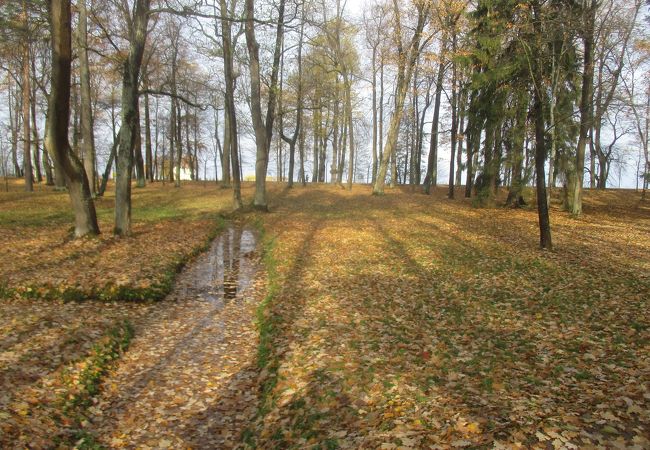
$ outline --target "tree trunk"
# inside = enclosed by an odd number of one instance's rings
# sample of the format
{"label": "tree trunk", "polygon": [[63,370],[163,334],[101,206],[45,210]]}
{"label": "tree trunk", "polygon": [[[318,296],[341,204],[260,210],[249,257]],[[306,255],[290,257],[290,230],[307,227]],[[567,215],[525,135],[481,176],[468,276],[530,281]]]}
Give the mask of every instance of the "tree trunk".
{"label": "tree trunk", "polygon": [[584,52],[582,82],[580,103],[579,107],[580,115],[579,138],[577,146],[576,155],[575,180],[572,184],[571,213],[579,216],[582,212],[582,196],[585,160],[585,152],[589,131],[593,122],[593,87],[594,65],[593,59],[594,53],[594,30],[595,14],[599,3],[594,0],[583,0],[583,24],[582,36]]}
{"label": "tree trunk", "polygon": [[266,121],[262,120],[261,97],[261,86],[259,52],[259,45],[256,40],[254,26],[254,0],[245,0],[245,30],[249,60],[251,90],[250,94],[251,112],[257,150],[256,159],[256,186],[253,206],[257,209],[265,211],[269,209],[266,194],[266,177],[267,173],[271,138],[276,112],[277,88],[284,28],[284,16],[285,0],[280,0],[278,9],[279,13],[277,24],[273,63],[268,98]]}
{"label": "tree trunk", "polygon": [[340,87],[339,76],[337,73],[335,77],[333,107],[333,121],[332,160],[330,168],[331,183],[333,184],[340,183],[340,176],[341,176],[339,164],[340,160],[339,152],[339,148],[341,148],[341,153],[345,151],[344,146],[346,144],[340,145],[339,134],[344,143],[347,138],[345,131],[347,124],[346,120],[339,121],[340,111]]}
{"label": "tree trunk", "polygon": [[[455,193],[455,164],[458,136],[458,102],[458,82],[457,65],[455,60],[452,60],[452,87],[451,110],[452,117],[451,118],[451,144],[450,165],[448,183],[448,199],[454,199]],[[452,54],[455,55],[457,51],[457,36],[455,32],[452,38]]]}
{"label": "tree trunk", "polygon": [[146,90],[148,89],[148,76],[143,79],[145,84],[144,105],[145,136],[145,174],[150,183],[154,183],[154,172],[153,167],[154,163],[153,156],[152,145],[151,124],[150,117],[149,96]]}
{"label": "tree trunk", "polygon": [[[540,234],[540,247],[543,249],[552,249],[552,242],[549,215],[546,192],[545,173],[545,161],[546,157],[545,138],[545,128],[543,112],[543,101],[539,89],[535,89],[534,113],[535,115],[535,135],[536,141],[535,158],[537,199],[538,215]],[[541,75],[541,71],[537,75]]]}
{"label": "tree trunk", "polygon": [[459,122],[459,126],[458,131],[463,134],[459,138],[458,147],[456,153],[456,164],[455,185],[460,186],[462,182],[462,173],[463,169],[462,165],[463,143],[466,142],[466,137],[464,133],[465,120],[465,116],[466,96],[461,89],[460,102],[458,106],[458,114],[460,117]]}
{"label": "tree trunk", "polygon": [[77,4],[79,15],[78,30],[80,85],[81,108],[81,123],[82,151],[85,170],[89,181],[91,192],[95,193],[96,183],[95,169],[96,163],[96,155],[94,139],[94,121],[92,107],[90,76],[87,35],[87,21],[86,0],[78,0]]}
{"label": "tree trunk", "polygon": [[375,184],[378,162],[378,153],[377,149],[378,139],[378,125],[377,102],[377,70],[376,66],[377,52],[377,47],[376,44],[373,48],[372,59],[372,126],[372,170],[371,183]]}
{"label": "tree trunk", "polygon": [[114,140],[109,156],[106,167],[103,174],[99,189],[97,195],[100,197],[104,195],[110,175],[111,171],[114,161],[119,143],[119,131]]}
{"label": "tree trunk", "polygon": [[536,37],[536,41],[533,53],[534,65],[534,89],[534,101],[533,112],[535,123],[535,158],[536,180],[537,204],[540,235],[540,247],[551,251],[552,247],[551,231],[546,191],[545,163],[547,155],[546,150],[545,122],[543,106],[546,86],[543,82],[544,71],[542,67],[542,38],[543,34],[541,22],[541,7],[538,0],[534,0],[532,7],[533,7],[534,30]]}
{"label": "tree trunk", "polygon": [[138,131],[139,77],[147,34],[147,27],[149,15],[150,0],[135,0],[133,22],[133,27],[130,31],[130,46],[128,55],[123,66],[123,70],[121,112],[122,124],[119,136],[119,146],[117,152],[117,172],[115,200],[115,221],[114,234],[119,235],[129,235],[131,231],[131,176],[133,164],[133,157]]}
{"label": "tree trunk", "polygon": [[439,116],[442,93],[444,77],[444,66],[446,51],[446,38],[443,37],[442,47],[436,83],[436,94],[434,106],[434,113],[432,122],[430,146],[427,168],[427,173],[424,182],[424,193],[430,194],[431,185],[437,186],[437,166],[438,144],[438,136]]}
{"label": "tree trunk", "polygon": [[319,172],[319,136],[321,132],[321,109],[314,104],[312,116],[313,140],[313,157],[312,178],[312,182],[314,183],[318,182]]}
{"label": "tree trunk", "polygon": [[46,134],[48,141],[47,145],[64,174],[75,216],[75,236],[80,237],[90,234],[98,234],[99,232],[94,204],[83,165],[76,155],[71,151],[68,139],[68,131],[70,112],[70,90],[72,54],[71,45],[71,17],[70,2],[66,0],[50,0],[50,17],[52,52],[51,88],[48,109],[48,130]]}
{"label": "tree trunk", "polygon": [[[37,122],[36,109],[36,93],[37,95],[36,83],[32,83],[32,101],[30,102],[32,127],[34,162],[34,166],[37,182],[41,183],[43,180],[41,169],[41,158],[39,146],[40,139]],[[35,62],[33,55],[30,62],[31,66],[31,76],[35,79],[36,77]],[[49,165],[49,161],[46,161],[47,156],[43,157],[45,165]]]}
{"label": "tree trunk", "polygon": [[421,35],[429,15],[431,5],[427,3],[417,3],[418,19],[408,50],[405,52],[401,42],[402,38],[401,21],[399,7],[397,0],[393,0],[393,7],[395,15],[395,35],[398,42],[398,73],[394,109],[391,119],[389,130],[379,169],[378,176],[373,188],[373,195],[383,195],[388,165],[391,159],[395,162],[398,134],[406,95],[414,68],[419,56]]}
{"label": "tree trunk", "polygon": [[522,169],[523,169],[524,150],[526,131],[526,124],[529,100],[526,93],[522,91],[518,93],[515,116],[515,122],[512,130],[510,156],[512,170],[511,175],[510,187],[506,204],[515,207],[523,206],[525,203],[522,195],[523,189]]}
{"label": "tree trunk", "polygon": [[235,81],[232,38],[232,23],[228,18],[229,13],[227,9],[225,0],[220,0],[222,35],[222,44],[224,59],[224,79],[226,87],[225,91],[225,115],[227,115],[225,122],[228,132],[229,141],[227,147],[224,141],[224,153],[229,152],[232,171],[233,201],[233,209],[237,210],[242,208],[241,191],[241,183],[237,131],[237,122],[234,97]]}
{"label": "tree trunk", "polygon": [[[283,135],[281,129],[281,136],[290,146],[290,158],[289,165],[288,188],[292,188],[294,181],[294,175],[295,155],[296,145],[299,139],[304,139],[302,133],[303,105],[303,90],[302,67],[302,53],[304,37],[305,13],[304,2],[301,8],[301,24],[298,47],[298,82],[296,102],[297,109],[296,116],[296,126],[292,138],[287,138]],[[300,144],[300,158],[301,170],[298,177],[304,176],[303,155],[303,150],[304,140]]]}
{"label": "tree trunk", "polygon": [[146,181],[145,166],[142,154],[142,144],[141,125],[139,112],[139,108],[138,106],[137,117],[136,140],[134,149],[136,180],[136,187],[141,188],[145,187]]}
{"label": "tree trunk", "polygon": [[354,162],[355,148],[354,131],[352,111],[351,92],[352,87],[351,85],[351,81],[346,71],[344,71],[344,78],[346,105],[349,139],[349,160],[347,186],[348,190],[351,190],[354,178]]}
{"label": "tree trunk", "polygon": [[[29,192],[33,192],[33,172],[31,156],[31,143],[30,139],[31,130],[30,125],[31,121],[30,114],[31,92],[30,81],[31,83],[30,64],[30,46],[27,36],[23,42],[22,65],[22,110],[23,132],[23,162],[25,185],[25,190]],[[28,31],[28,22],[27,1],[23,0],[24,28]]]}
{"label": "tree trunk", "polygon": [[14,176],[18,177],[22,177],[22,169],[18,161],[18,133],[19,123],[18,116],[19,118],[18,108],[19,110],[18,101],[18,96],[16,92],[12,97],[12,78],[8,77],[8,110],[10,127],[11,137],[11,152],[12,162],[14,169]]}
{"label": "tree trunk", "polygon": [[174,99],[171,100],[176,103],[176,123],[175,128],[176,134],[174,137],[176,144],[176,151],[175,158],[176,156],[175,173],[175,183],[173,187],[180,188],[181,184],[181,172],[183,164],[183,151],[182,128],[182,115],[180,105],[178,101]]}
{"label": "tree trunk", "polygon": [[230,156],[231,158],[230,145],[231,140],[230,133],[230,112],[226,107],[224,110],[224,129],[223,138],[224,142],[223,146],[222,169],[222,188],[231,188],[231,167]]}
{"label": "tree trunk", "polygon": [[[384,64],[383,53],[382,55],[380,65],[380,94],[379,99],[378,136],[378,165],[383,157],[384,128]],[[375,170],[373,187],[377,180],[378,166]]]}

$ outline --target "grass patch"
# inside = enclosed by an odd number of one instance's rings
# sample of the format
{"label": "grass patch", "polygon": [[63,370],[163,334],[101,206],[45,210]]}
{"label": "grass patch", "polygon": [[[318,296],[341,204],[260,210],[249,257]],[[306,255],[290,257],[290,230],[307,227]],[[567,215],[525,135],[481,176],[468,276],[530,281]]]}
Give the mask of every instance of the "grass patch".
{"label": "grass patch", "polygon": [[6,282],[0,284],[0,300],[5,299],[18,298],[34,300],[44,300],[48,301],[61,300],[65,302],[93,300],[99,300],[109,302],[119,301],[136,302],[161,301],[171,290],[177,274],[194,258],[209,248],[210,244],[223,229],[225,221],[222,217],[216,217],[213,225],[204,240],[196,246],[172,259],[167,264],[160,272],[156,280],[143,280],[137,285],[133,284],[119,285],[109,281],[103,285],[77,286],[41,284],[32,284],[25,286],[10,288]]}
{"label": "grass patch", "polygon": [[65,387],[65,391],[61,399],[60,409],[57,413],[62,425],[73,431],[61,439],[62,443],[73,444],[75,448],[84,449],[102,448],[95,442],[95,438],[84,430],[82,425],[85,420],[86,411],[92,404],[92,399],[99,393],[100,383],[111,366],[123,353],[128,347],[134,335],[133,326],[127,321],[123,321],[113,326],[92,348],[90,355],[63,371],[62,382]]}

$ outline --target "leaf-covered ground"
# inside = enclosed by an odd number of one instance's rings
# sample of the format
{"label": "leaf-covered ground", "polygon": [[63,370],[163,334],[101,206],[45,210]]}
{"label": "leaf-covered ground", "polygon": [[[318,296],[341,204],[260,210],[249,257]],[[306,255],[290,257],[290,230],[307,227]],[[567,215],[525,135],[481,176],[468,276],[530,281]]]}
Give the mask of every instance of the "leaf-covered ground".
{"label": "leaf-covered ground", "polygon": [[[262,219],[267,241],[270,300],[260,323],[263,347],[258,357],[267,365],[258,375],[253,353],[258,335],[251,330],[250,316],[264,289],[258,282],[249,300],[234,308],[215,309],[213,304],[186,292],[156,304],[30,299],[30,290],[73,285],[85,293],[103,292],[118,284],[129,289],[159,281],[166,271],[201,246],[215,229],[217,212],[230,206],[230,192],[194,183],[178,190],[158,185],[135,191],[135,235],[124,240],[110,237],[112,198],[98,202],[104,234],[98,239],[71,242],[67,195],[45,191],[31,195],[18,192],[0,193],[0,273],[10,294],[22,296],[0,302],[0,448],[48,447],[56,440],[71,442],[70,430],[80,426],[106,447],[228,448],[238,444],[267,448],[650,448],[650,207],[631,191],[587,192],[585,216],[575,220],[554,206],[551,217],[556,251],[538,251],[537,218],[534,209],[475,209],[468,200],[446,200],[442,187],[431,197],[399,188],[382,197],[371,197],[369,187],[357,186],[350,192],[331,186],[296,187],[288,192],[271,183],[271,213],[246,220]],[[61,402],[87,363],[91,349],[114,324],[125,320],[133,322],[136,339],[104,380],[79,424],[60,414]],[[251,186],[243,192],[250,202]]]}
{"label": "leaf-covered ground", "polygon": [[[112,234],[114,207],[114,194],[110,185],[105,197],[95,200],[101,232],[98,237],[72,240],[73,217],[70,210],[68,195],[41,186],[39,191],[29,194],[22,191],[21,187],[16,181],[10,193],[0,192],[0,248],[4,250],[0,263],[0,293],[17,294],[23,297],[66,297],[70,299],[100,297],[118,301],[127,296],[164,294],[168,280],[178,265],[196,248],[205,245],[207,239],[216,231],[219,213],[228,211],[232,203],[232,191],[218,188],[214,183],[186,183],[180,189],[158,183],[150,185],[143,189],[133,189],[133,234],[128,237],[116,237]],[[245,185],[243,191],[244,198],[252,195],[252,185]]]}
{"label": "leaf-covered ground", "polygon": [[277,236],[274,253],[281,287],[271,306],[268,321],[274,325],[273,355],[266,373],[272,392],[265,399],[265,415],[257,424],[257,446],[265,448],[587,448],[650,448],[650,210],[631,192],[589,192],[583,218],[573,219],[557,209],[552,210],[555,252],[538,251],[537,219],[535,210],[474,209],[469,202],[445,200],[442,188],[431,198],[406,189],[371,198],[368,188],[356,187],[351,193],[334,187],[296,189],[265,219],[268,233]]}
{"label": "leaf-covered ground", "polygon": [[[74,241],[70,236],[72,220],[68,195],[40,186],[31,194],[23,192],[19,181],[14,181],[9,192],[0,192],[0,448],[48,448],[58,442],[74,442],[75,414],[65,411],[72,396],[82,389],[92,393],[96,388],[94,379],[91,384],[79,374],[98,369],[90,363],[95,348],[103,342],[114,327],[127,321],[135,326],[137,336],[142,334],[150,316],[169,305],[120,301],[120,294],[132,299],[133,294],[158,296],[172,286],[166,286],[176,275],[176,269],[206,243],[223,222],[217,215],[230,209],[231,191],[218,188],[214,184],[186,183],[180,189],[157,184],[134,190],[134,235],[126,238],[115,238],[111,234],[114,197],[109,191],[97,204],[102,233],[99,237]],[[252,190],[250,185],[244,187],[244,198],[251,198]],[[102,295],[113,301],[98,301],[92,297]],[[157,285],[163,288],[149,289]],[[69,300],[87,299],[81,302]]]}

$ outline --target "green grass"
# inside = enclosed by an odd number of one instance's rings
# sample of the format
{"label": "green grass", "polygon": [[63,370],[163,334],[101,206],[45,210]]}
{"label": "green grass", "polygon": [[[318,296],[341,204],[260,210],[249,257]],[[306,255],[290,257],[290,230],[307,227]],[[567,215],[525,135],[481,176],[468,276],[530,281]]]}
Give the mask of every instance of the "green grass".
{"label": "green grass", "polygon": [[54,414],[73,424],[72,433],[60,439],[60,445],[69,445],[79,449],[98,449],[102,448],[95,440],[94,436],[83,430],[82,423],[85,419],[86,411],[92,404],[92,400],[99,392],[101,382],[111,366],[127,349],[134,335],[134,330],[130,322],[124,321],[114,325],[93,347],[88,357],[67,369],[63,371],[63,384],[66,388],[61,396],[60,409]]}

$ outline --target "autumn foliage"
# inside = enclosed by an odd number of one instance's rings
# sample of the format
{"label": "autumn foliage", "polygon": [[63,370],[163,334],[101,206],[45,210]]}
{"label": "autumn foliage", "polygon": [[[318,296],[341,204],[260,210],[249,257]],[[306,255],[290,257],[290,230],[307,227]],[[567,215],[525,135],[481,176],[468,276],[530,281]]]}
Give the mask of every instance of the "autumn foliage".
{"label": "autumn foliage", "polygon": [[[553,198],[551,212],[555,251],[539,251],[535,209],[476,209],[470,201],[447,200],[444,187],[427,196],[403,188],[391,190],[383,197],[370,197],[370,186],[356,186],[350,191],[318,184],[286,190],[271,183],[270,213],[240,217],[263,228],[267,279],[238,311],[236,302],[224,311],[174,297],[155,304],[93,301],[60,303],[60,298],[29,299],[26,290],[75,286],[82,292],[102,292],[117,284],[133,287],[158,281],[160,273],[202,245],[217,225],[218,209],[230,207],[230,193],[196,183],[177,190],[154,185],[136,193],[134,236],[126,238],[102,237],[79,242],[70,240],[64,194],[37,192],[30,207],[1,210],[2,248],[15,249],[4,254],[2,272],[6,285],[0,320],[0,394],[2,443],[47,445],[52,436],[66,436],[65,430],[80,426],[107,447],[154,446],[246,445],[259,448],[518,448],[647,448],[649,432],[650,321],[647,314],[650,285],[650,210],[633,191],[586,192],[583,216],[576,220],[558,208],[559,199]],[[99,398],[90,401],[89,422],[72,423],[60,412],[61,396],[75,392],[64,381],[85,376],[95,343],[107,342],[111,326],[125,320],[133,321],[136,339],[124,358],[101,379]],[[251,332],[254,304],[267,296],[257,318],[258,332]],[[99,201],[99,220],[110,220],[110,200]],[[0,198],[7,206],[25,194],[14,192]],[[252,199],[252,186],[244,187],[245,201]],[[260,333],[264,335],[258,356],[254,350]]]}

